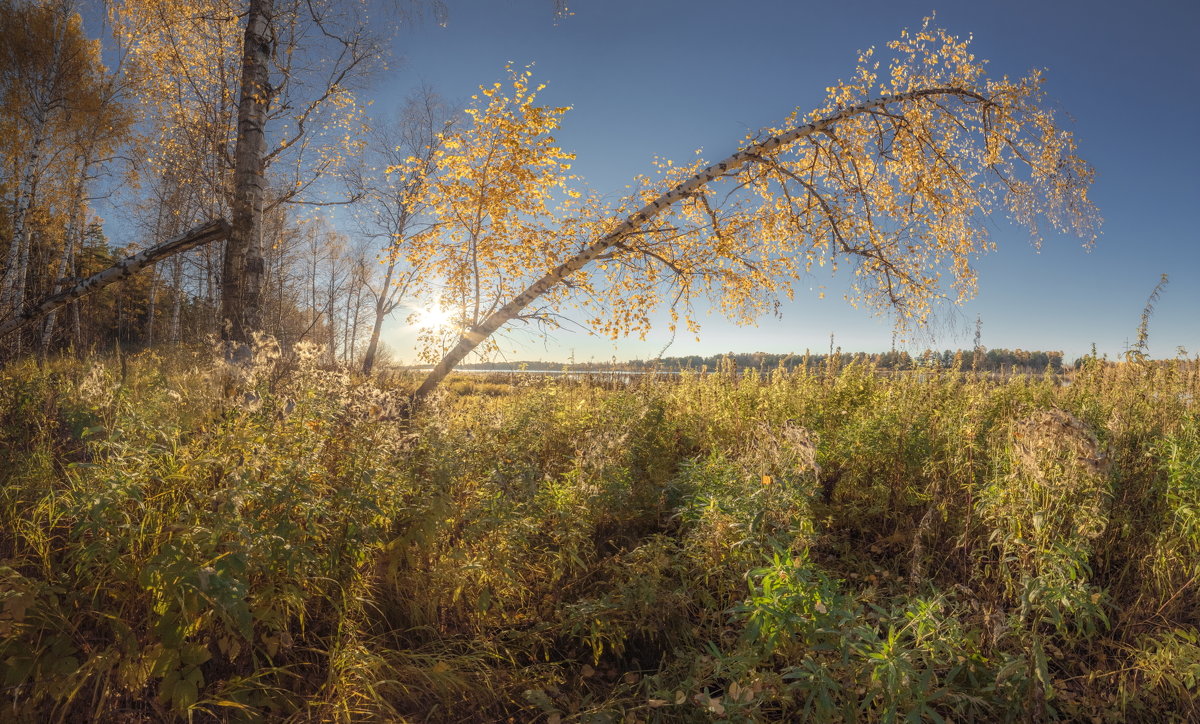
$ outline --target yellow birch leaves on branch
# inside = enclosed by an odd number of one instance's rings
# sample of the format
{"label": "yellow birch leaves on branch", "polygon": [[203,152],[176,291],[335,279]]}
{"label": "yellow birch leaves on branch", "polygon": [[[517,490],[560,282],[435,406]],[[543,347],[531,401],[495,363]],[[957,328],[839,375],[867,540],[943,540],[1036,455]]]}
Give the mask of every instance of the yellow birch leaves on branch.
{"label": "yellow birch leaves on branch", "polygon": [[508,68],[508,82],[481,87],[466,110],[467,121],[443,135],[428,164],[424,159],[409,159],[410,169],[392,168],[389,173],[416,173],[418,166],[428,166],[430,176],[420,203],[436,222],[428,232],[408,238],[402,252],[425,269],[426,293],[449,315],[454,331],[471,328],[509,297],[519,292],[531,273],[552,267],[569,248],[558,232],[559,204],[577,193],[568,188],[569,172],[574,156],[559,147],[553,136],[568,108],[542,106],[535,102],[542,87],[531,85],[531,71]]}
{"label": "yellow birch leaves on branch", "polygon": [[[668,306],[672,329],[681,321],[696,331],[692,302],[700,297],[737,322],[750,323],[791,295],[796,281],[823,267],[852,273],[850,302],[894,314],[900,328],[925,322],[939,301],[962,301],[975,292],[974,257],[993,248],[983,220],[997,211],[1029,229],[1038,244],[1046,228],[1076,235],[1088,246],[1098,237],[1099,217],[1088,196],[1093,170],[1076,155],[1075,141],[1045,105],[1040,71],[1019,79],[988,79],[966,40],[929,27],[929,21],[887,45],[893,57],[882,64],[872,51],[863,52],[852,76],[827,88],[824,103],[743,139],[742,150],[717,163],[657,161],[657,174],[638,177],[629,196],[611,207],[590,197],[577,202],[566,186],[569,157],[551,138],[565,109],[535,106],[528,72],[514,73],[511,97],[496,83],[469,112],[474,124],[446,146],[435,167],[434,231],[407,250],[414,258],[437,259],[437,272],[446,282],[441,302],[458,311],[464,342],[452,356],[462,353],[516,314],[523,317],[558,309],[564,295],[585,308],[593,330],[612,336],[648,333],[655,308]],[[551,199],[563,195],[555,229]],[[505,312],[482,323],[493,308]]]}

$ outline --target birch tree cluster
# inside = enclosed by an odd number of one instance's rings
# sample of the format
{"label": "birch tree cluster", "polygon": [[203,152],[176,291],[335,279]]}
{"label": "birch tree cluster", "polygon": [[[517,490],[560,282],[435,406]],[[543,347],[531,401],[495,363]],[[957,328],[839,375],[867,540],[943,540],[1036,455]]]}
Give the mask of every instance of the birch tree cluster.
{"label": "birch tree cluster", "polygon": [[[88,208],[91,186],[127,134],[132,119],[118,101],[117,79],[101,64],[99,43],[85,36],[79,16],[69,0],[34,3],[6,0],[0,6],[0,131],[0,192],[5,202],[0,207],[0,313],[8,315],[41,296],[57,291],[66,278],[82,274],[97,260],[96,231]],[[44,343],[56,325],[53,316],[28,336]],[[76,336],[81,335],[77,310],[69,322]]]}
{"label": "birch tree cluster", "polygon": [[[2,48],[0,210],[0,324],[43,298],[107,268],[128,255],[175,236],[204,221],[231,217],[245,13],[242,2],[131,0],[107,4],[106,67],[101,57],[102,39],[88,36],[74,0],[5,0],[0,6]],[[342,195],[325,195],[323,184],[337,178],[362,141],[362,108],[355,91],[380,50],[363,17],[332,3],[271,2],[272,45],[268,113],[269,147],[264,157],[257,231],[263,273],[258,327],[285,342],[308,340],[325,346],[330,362],[361,358],[369,283],[376,282],[376,254],[366,244],[332,228],[322,203]],[[139,348],[220,336],[224,243],[211,243],[173,257],[5,336],[0,345],[6,355],[67,349]]]}

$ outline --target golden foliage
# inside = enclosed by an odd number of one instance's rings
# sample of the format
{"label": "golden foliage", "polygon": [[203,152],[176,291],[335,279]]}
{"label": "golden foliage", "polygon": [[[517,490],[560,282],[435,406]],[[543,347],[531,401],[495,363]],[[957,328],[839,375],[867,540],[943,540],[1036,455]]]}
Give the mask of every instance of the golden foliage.
{"label": "golden foliage", "polygon": [[[929,27],[929,21],[888,44],[893,56],[882,70],[872,51],[862,52],[853,75],[826,89],[826,101],[809,112],[796,111],[781,123],[745,137],[743,150],[719,162],[657,160],[654,174],[635,177],[629,196],[613,206],[591,196],[559,208],[558,232],[548,231],[551,194],[564,192],[569,158],[550,138],[564,110],[533,106],[527,72],[514,76],[513,97],[504,97],[501,84],[483,90],[484,106],[470,111],[475,126],[440,159],[437,212],[441,225],[410,253],[416,258],[444,258],[437,271],[449,280],[444,300],[462,310],[462,329],[479,326],[489,310],[502,310],[479,329],[484,337],[514,316],[540,316],[570,292],[596,330],[612,337],[649,332],[652,312],[666,304],[672,332],[680,321],[697,332],[693,303],[700,296],[734,321],[747,325],[793,295],[795,283],[820,268],[848,269],[853,276],[849,301],[879,312],[894,312],[899,328],[923,324],[940,301],[962,301],[974,293],[977,279],[971,260],[994,247],[982,219],[1001,212],[1030,230],[1034,243],[1041,243],[1044,228],[1077,235],[1089,246],[1098,236],[1099,217],[1087,194],[1094,173],[1076,154],[1075,141],[1044,105],[1041,72],[1019,79],[988,79],[966,40]],[[547,293],[542,311],[522,312],[523,307]]]}
{"label": "golden foliage", "polygon": [[404,250],[413,264],[423,264],[426,270],[424,294],[433,294],[443,309],[452,313],[455,330],[471,329],[505,300],[521,291],[530,272],[552,268],[568,251],[567,240],[553,228],[557,204],[578,194],[568,187],[568,171],[575,156],[558,147],[553,135],[568,108],[542,106],[535,102],[543,86],[531,86],[531,71],[507,66],[508,83],[483,86],[465,111],[469,120],[462,127],[443,133],[430,159],[412,157],[388,171],[410,177],[429,172],[428,183],[413,185],[422,189],[422,198],[416,200],[438,221],[428,232],[407,239]]}
{"label": "golden foliage", "polygon": [[[894,55],[883,72],[872,51],[863,52],[851,78],[828,88],[826,102],[808,113],[795,112],[781,124],[745,138],[747,145],[838,114],[876,99],[940,89],[933,93],[850,114],[829,128],[763,154],[675,206],[617,246],[621,253],[600,269],[608,275],[610,305],[620,299],[622,309],[614,317],[593,319],[610,335],[648,332],[650,311],[661,302],[664,278],[673,291],[670,298],[684,303],[701,293],[733,320],[747,324],[772,308],[781,295],[792,298],[794,282],[818,268],[850,266],[853,280],[851,301],[879,311],[895,310],[901,326],[925,321],[935,302],[948,296],[960,302],[973,294],[977,280],[971,258],[994,247],[981,219],[996,211],[1029,228],[1036,244],[1042,241],[1042,226],[1078,235],[1089,245],[1096,239],[1099,220],[1087,194],[1093,171],[1076,156],[1072,134],[1056,126],[1053,112],[1042,107],[1041,73],[1018,80],[984,78],[982,62],[969,52],[970,41],[925,26],[888,44]],[[660,161],[656,183],[639,176],[637,192],[615,211],[623,215],[652,200],[660,188],[681,183],[706,166],[699,160],[683,166]]]}

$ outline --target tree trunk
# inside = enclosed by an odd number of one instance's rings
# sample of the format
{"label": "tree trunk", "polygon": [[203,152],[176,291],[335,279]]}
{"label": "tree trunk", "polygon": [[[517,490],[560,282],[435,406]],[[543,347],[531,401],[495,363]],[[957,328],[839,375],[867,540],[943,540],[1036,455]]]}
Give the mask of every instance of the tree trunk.
{"label": "tree trunk", "polygon": [[145,336],[145,345],[148,350],[154,346],[154,329],[157,307],[157,300],[160,286],[159,279],[155,269],[151,267],[151,283],[150,296],[148,302]]}
{"label": "tree trunk", "polygon": [[129,277],[146,267],[171,256],[221,238],[227,238],[230,232],[230,225],[221,218],[196,227],[181,235],[133,255],[75,285],[71,288],[45,298],[37,304],[24,310],[0,324],[0,338],[30,322],[38,319],[72,301],[115,282]]}
{"label": "tree trunk", "polygon": [[265,125],[272,90],[269,81],[269,63],[273,43],[272,32],[273,0],[250,0],[244,38],[241,85],[238,112],[238,127],[234,155],[234,186],[231,216],[231,229],[226,246],[222,269],[221,306],[222,338],[236,344],[248,343],[261,324],[261,291],[264,269],[261,240],[265,160]]}
{"label": "tree trunk", "polygon": [[382,325],[386,314],[381,300],[376,304],[375,311],[375,316],[371,334],[367,348],[365,352],[362,367],[362,371],[363,375],[369,375],[372,371],[377,353]]}
{"label": "tree trunk", "polygon": [[34,106],[34,118],[30,154],[18,187],[18,201],[12,224],[12,237],[3,279],[0,283],[0,301],[9,313],[15,313],[24,306],[31,242],[28,225],[28,213],[35,199],[42,147],[49,138],[51,113],[59,108],[62,100],[61,79],[61,65],[66,27],[66,12],[63,19],[53,18],[54,25],[48,86],[34,89],[31,100]]}
{"label": "tree trunk", "polygon": [[433,369],[413,395],[414,404],[419,404],[475,348],[534,301],[595,259],[676,202],[688,197],[714,180],[759,159],[761,155],[829,128],[841,121],[889,104],[914,100],[929,96],[948,95],[980,101],[986,100],[975,92],[962,88],[945,87],[915,91],[876,99],[838,112],[822,120],[798,127],[749,146],[706,168],[658,197],[621,221],[613,230],[549,272],[512,300],[464,333],[458,342]]}
{"label": "tree trunk", "polygon": [[[90,149],[81,155],[79,174],[71,201],[71,210],[62,250],[52,288],[52,293],[56,294],[62,291],[62,286],[75,254],[76,243],[81,244],[85,203],[86,180],[91,163],[91,153]],[[58,310],[53,310],[46,316],[41,337],[41,346],[42,354],[47,354],[52,338]]]}
{"label": "tree trunk", "polygon": [[375,295],[374,314],[374,320],[371,334],[362,365],[362,375],[369,375],[373,368],[377,354],[382,325],[386,316],[394,310],[397,304],[393,299],[394,295],[403,294],[403,290],[394,290],[392,284],[397,262],[395,255],[389,255],[388,261],[383,280],[379,292]]}
{"label": "tree trunk", "polygon": [[332,367],[337,365],[337,320],[338,316],[335,304],[335,287],[337,268],[336,264],[337,259],[331,256],[326,298],[325,304],[328,332],[328,347],[327,352],[328,364]]}
{"label": "tree trunk", "polygon": [[353,364],[356,348],[356,336],[358,328],[359,318],[359,313],[358,304],[360,293],[357,289],[353,294],[354,307],[348,307],[347,318],[345,328],[346,349],[344,353],[344,358],[347,365]]}
{"label": "tree trunk", "polygon": [[14,311],[23,307],[29,254],[28,214],[36,195],[38,169],[42,147],[45,143],[49,125],[47,115],[43,109],[38,107],[33,132],[33,138],[28,159],[25,164],[18,188],[17,203],[12,222],[12,237],[6,260],[3,279],[0,289],[0,301],[6,309]]}
{"label": "tree trunk", "polygon": [[178,256],[173,260],[172,269],[172,304],[168,339],[173,344],[178,344],[181,338],[181,308],[183,295],[181,291],[182,269],[182,256]]}
{"label": "tree trunk", "polygon": [[[77,355],[82,355],[83,347],[82,326],[78,300],[77,299],[69,303],[72,345]],[[79,278],[82,273],[82,265],[80,260],[83,246],[83,240],[81,236],[79,249],[70,261],[73,278]]]}

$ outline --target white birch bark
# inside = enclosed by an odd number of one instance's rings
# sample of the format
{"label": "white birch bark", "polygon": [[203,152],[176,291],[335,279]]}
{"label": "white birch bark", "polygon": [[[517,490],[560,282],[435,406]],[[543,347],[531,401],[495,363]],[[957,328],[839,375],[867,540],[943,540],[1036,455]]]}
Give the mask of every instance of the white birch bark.
{"label": "white birch bark", "polygon": [[160,286],[157,274],[152,270],[150,297],[148,301],[145,340],[145,346],[149,348],[153,347],[154,341],[154,329],[156,314],[157,302]]}
{"label": "white birch bark", "polygon": [[181,337],[181,309],[183,295],[181,291],[182,269],[182,256],[178,256],[173,259],[172,268],[172,300],[168,339],[173,344],[177,344]]}
{"label": "white birch bark", "polygon": [[[80,155],[79,173],[72,195],[68,224],[52,288],[54,295],[60,292],[75,255],[76,245],[80,242],[82,234],[82,220],[85,206],[86,180],[92,163],[90,147]],[[48,313],[43,323],[40,345],[43,354],[48,350],[53,334],[57,313],[56,309]]]}
{"label": "white birch bark", "polygon": [[274,0],[249,0],[244,38],[241,85],[238,110],[238,127],[234,153],[234,189],[231,213],[231,232],[227,242],[222,266],[221,297],[222,338],[237,344],[246,344],[261,324],[261,292],[264,270],[261,238],[266,144],[265,129],[271,94],[269,63],[273,43],[271,25],[274,8]]}
{"label": "white birch bark", "polygon": [[221,218],[198,226],[180,235],[131,256],[65,290],[45,298],[38,303],[21,311],[0,324],[0,338],[25,325],[83,296],[116,282],[129,277],[146,267],[171,256],[219,239],[227,238],[230,232],[230,225]]}
{"label": "white birch bark", "polygon": [[883,97],[842,110],[824,119],[798,127],[751,145],[708,167],[664,193],[618,223],[612,231],[590,244],[535,282],[519,295],[468,330],[427,376],[413,396],[414,403],[419,404],[462,360],[502,326],[516,317],[531,303],[591,262],[675,203],[691,196],[714,180],[756,160],[764,154],[832,127],[841,121],[888,105],[933,96],[951,96],[985,102],[985,97],[967,89],[954,87],[939,87]]}
{"label": "white birch bark", "polygon": [[11,313],[24,306],[31,242],[28,225],[28,213],[35,200],[41,161],[41,152],[50,132],[52,113],[62,107],[64,100],[62,57],[64,49],[67,19],[73,10],[73,3],[65,2],[59,9],[61,17],[55,19],[47,76],[32,79],[28,90],[34,113],[30,153],[18,189],[18,201],[12,227],[13,233],[0,291],[0,299]]}
{"label": "white birch bark", "polygon": [[373,305],[374,319],[368,345],[364,355],[361,369],[364,375],[369,375],[373,368],[377,356],[382,326],[385,318],[393,312],[398,305],[400,299],[404,296],[408,286],[408,280],[402,285],[393,288],[393,280],[396,270],[397,262],[394,255],[389,257],[380,290],[376,293],[373,289],[368,288],[373,294],[375,301]]}
{"label": "white birch bark", "polygon": [[35,120],[31,146],[18,187],[17,203],[12,224],[13,232],[6,260],[0,296],[5,308],[13,311],[23,305],[29,253],[28,213],[35,199],[41,152],[48,133],[48,113],[40,105],[35,110]]}

